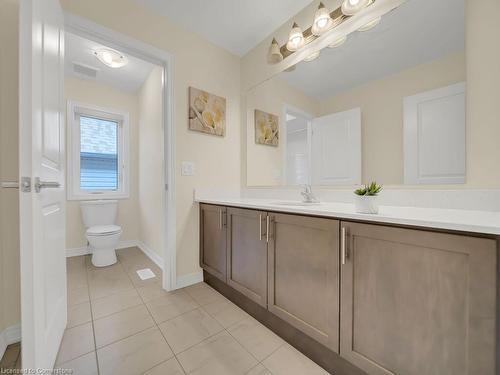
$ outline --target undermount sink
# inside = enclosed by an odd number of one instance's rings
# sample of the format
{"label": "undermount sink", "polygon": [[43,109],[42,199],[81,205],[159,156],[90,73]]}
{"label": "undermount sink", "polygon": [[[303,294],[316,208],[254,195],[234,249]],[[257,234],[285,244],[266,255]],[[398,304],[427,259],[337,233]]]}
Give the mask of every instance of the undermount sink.
{"label": "undermount sink", "polygon": [[321,204],[321,202],[309,202],[291,201],[280,201],[276,202],[271,203],[277,205],[290,206],[316,206]]}

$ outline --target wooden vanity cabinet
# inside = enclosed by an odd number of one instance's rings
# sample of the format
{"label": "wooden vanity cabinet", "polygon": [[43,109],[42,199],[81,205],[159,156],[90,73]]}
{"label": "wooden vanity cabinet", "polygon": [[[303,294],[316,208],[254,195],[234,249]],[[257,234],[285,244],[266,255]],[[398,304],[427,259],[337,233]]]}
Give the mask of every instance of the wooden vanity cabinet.
{"label": "wooden vanity cabinet", "polygon": [[227,255],[226,250],[226,207],[206,204],[200,204],[200,267],[207,272],[225,282],[226,282]]}
{"label": "wooden vanity cabinet", "polygon": [[414,375],[486,375],[495,373],[496,240],[377,225],[342,222],[341,227],[346,239],[342,243],[341,259],[346,259],[341,266],[341,305],[340,355],[371,375],[391,375],[395,374]]}
{"label": "wooden vanity cabinet", "polygon": [[336,353],[339,349],[339,221],[335,220],[294,215],[271,213],[270,237],[268,253],[268,310],[324,345]]}
{"label": "wooden vanity cabinet", "polygon": [[267,212],[234,208],[227,208],[227,284],[255,302],[266,308],[267,304],[267,239],[266,227]]}

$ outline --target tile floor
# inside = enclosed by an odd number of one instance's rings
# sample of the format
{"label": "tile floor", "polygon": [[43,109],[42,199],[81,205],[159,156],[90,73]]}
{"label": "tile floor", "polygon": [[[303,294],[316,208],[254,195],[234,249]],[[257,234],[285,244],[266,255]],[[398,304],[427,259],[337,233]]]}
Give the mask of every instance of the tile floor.
{"label": "tile floor", "polygon": [[238,374],[261,375],[305,375],[328,374],[326,372],[220,294],[206,284],[202,283],[172,292],[165,292],[161,287],[160,276],[149,280],[141,281],[135,271],[139,269],[151,268],[156,275],[161,275],[160,269],[136,247],[117,251],[119,262],[113,266],[102,268],[92,267],[89,256],[75,257],[67,259],[68,279],[68,324],[56,363],[57,368],[73,369],[73,375],[114,374],[180,375],[185,374],[212,375]]}
{"label": "tile floor", "polygon": [[9,373],[4,370],[21,369],[21,347],[20,343],[16,343],[8,346],[3,356],[0,360],[0,373]]}

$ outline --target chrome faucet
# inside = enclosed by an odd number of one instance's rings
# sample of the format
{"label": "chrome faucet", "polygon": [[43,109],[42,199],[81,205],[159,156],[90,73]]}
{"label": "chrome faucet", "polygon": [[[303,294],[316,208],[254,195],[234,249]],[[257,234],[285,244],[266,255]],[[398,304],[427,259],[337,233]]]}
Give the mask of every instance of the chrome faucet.
{"label": "chrome faucet", "polygon": [[320,201],[316,198],[312,192],[312,189],[310,185],[303,185],[304,190],[301,193],[304,199],[303,202],[306,203],[316,203]]}

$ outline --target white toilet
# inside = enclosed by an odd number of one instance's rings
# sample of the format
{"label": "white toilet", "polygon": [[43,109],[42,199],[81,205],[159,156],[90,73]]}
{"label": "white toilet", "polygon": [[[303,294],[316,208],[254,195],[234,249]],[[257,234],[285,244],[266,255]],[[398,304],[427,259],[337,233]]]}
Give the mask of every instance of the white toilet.
{"label": "white toilet", "polygon": [[83,201],[80,203],[83,222],[86,228],[86,237],[89,243],[92,255],[92,264],[97,267],[102,267],[111,265],[117,262],[117,259],[115,250],[122,232],[121,227],[115,224],[117,213],[118,200],[95,200],[93,201]]}

